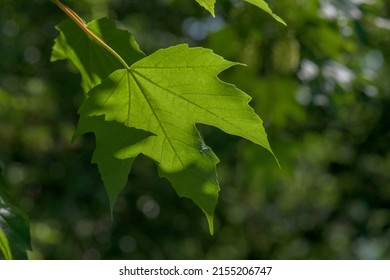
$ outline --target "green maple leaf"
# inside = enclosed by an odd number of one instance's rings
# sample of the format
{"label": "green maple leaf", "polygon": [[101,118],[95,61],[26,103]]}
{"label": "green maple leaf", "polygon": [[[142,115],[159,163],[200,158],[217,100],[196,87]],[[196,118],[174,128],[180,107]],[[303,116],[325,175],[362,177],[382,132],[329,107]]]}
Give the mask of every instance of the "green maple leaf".
{"label": "green maple leaf", "polygon": [[88,94],[88,98],[81,107],[79,112],[81,116],[89,116],[104,115],[106,121],[113,121],[155,134],[140,142],[123,149],[116,157],[127,158],[134,158],[141,152],[156,161],[161,175],[168,178],[179,195],[190,198],[206,213],[211,229],[214,209],[217,202],[219,187],[215,170],[218,159],[204,143],[195,126],[196,122],[215,126],[228,133],[243,137],[271,151],[261,120],[248,105],[250,97],[232,85],[224,83],[216,77],[220,72],[236,64],[225,60],[208,49],[200,48],[190,48],[186,45],[179,45],[167,49],[163,49],[134,63],[129,69],[117,70],[99,85],[93,88]]}
{"label": "green maple leaf", "polygon": [[244,0],[244,1],[256,6],[257,7],[263,10],[269,14],[276,20],[286,26],[287,25],[283,19],[282,19],[277,15],[273,13],[266,2],[267,1],[261,0]]}
{"label": "green maple leaf", "polygon": [[[92,161],[97,163],[112,207],[118,194],[126,183],[128,174],[134,159],[141,153],[157,162],[160,176],[165,177],[169,180],[179,196],[191,198],[203,211],[207,217],[211,233],[213,232],[213,214],[218,199],[219,185],[216,171],[217,157],[205,143],[196,127],[197,122],[217,127],[228,133],[247,138],[271,151],[261,120],[248,104],[250,97],[232,85],[220,81],[217,76],[221,71],[238,64],[226,60],[207,49],[199,48],[190,48],[186,45],[180,45],[158,51],[149,56],[145,57],[129,33],[117,30],[115,26],[105,19],[86,25],[72,10],[55,1],[76,24],[59,25],[60,36],[56,41],[53,53],[53,59],[70,59],[80,71],[84,87],[88,91],[87,98],[79,109],[80,119],[75,136],[88,132],[95,132],[97,146]],[[98,28],[100,21],[104,21],[104,33]],[[119,37],[108,36],[115,32]],[[74,32],[79,27],[83,32]],[[118,61],[113,64],[112,56]],[[104,71],[94,67],[104,67]],[[126,52],[133,52],[130,56]]]}

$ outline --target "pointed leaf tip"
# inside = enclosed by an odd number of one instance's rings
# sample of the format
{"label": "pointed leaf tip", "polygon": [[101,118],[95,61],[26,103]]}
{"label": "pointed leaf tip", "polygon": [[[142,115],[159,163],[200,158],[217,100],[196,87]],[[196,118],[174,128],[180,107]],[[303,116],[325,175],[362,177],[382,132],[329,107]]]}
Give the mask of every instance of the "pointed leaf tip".
{"label": "pointed leaf tip", "polygon": [[198,3],[211,13],[212,16],[215,17],[215,13],[214,8],[216,0],[196,0]]}
{"label": "pointed leaf tip", "polygon": [[214,233],[214,214],[210,215],[206,213],[206,216],[208,224],[210,235],[212,235],[213,237]]}
{"label": "pointed leaf tip", "polygon": [[262,0],[244,0],[244,1],[253,5],[261,9],[266,12],[270,15],[276,20],[286,26],[287,26],[286,22],[281,18],[277,15],[273,13],[273,12],[270,8],[266,1]]}

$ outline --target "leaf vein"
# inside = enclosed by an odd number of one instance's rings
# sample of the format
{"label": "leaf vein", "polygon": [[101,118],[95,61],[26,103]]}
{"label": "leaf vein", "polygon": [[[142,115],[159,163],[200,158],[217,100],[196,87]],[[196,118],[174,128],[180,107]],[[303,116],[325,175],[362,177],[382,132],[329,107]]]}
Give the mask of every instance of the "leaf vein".
{"label": "leaf vein", "polygon": [[141,73],[141,72],[133,70],[134,74],[137,74],[144,79],[150,83],[151,83],[156,86],[180,99],[185,101],[194,106],[208,113],[214,117],[218,119],[220,119],[225,122],[237,129],[246,133],[241,127],[233,123],[227,119],[218,115],[215,113],[209,110],[205,107],[203,107],[198,104],[171,90],[162,86]]}
{"label": "leaf vein", "polygon": [[145,93],[143,88],[139,82],[136,77],[133,73],[130,73],[132,76],[140,91],[153,114],[161,129],[165,137],[172,149],[174,153],[174,154],[178,159],[183,168],[185,167],[184,163],[183,162],[179,156],[177,151],[176,150],[167,133],[158,116],[153,108],[152,103],[151,105],[150,101]]}

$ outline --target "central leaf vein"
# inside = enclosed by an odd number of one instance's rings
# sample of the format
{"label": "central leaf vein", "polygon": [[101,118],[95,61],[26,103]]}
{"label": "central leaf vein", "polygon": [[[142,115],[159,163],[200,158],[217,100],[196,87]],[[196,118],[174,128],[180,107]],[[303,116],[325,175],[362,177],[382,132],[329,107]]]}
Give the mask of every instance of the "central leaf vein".
{"label": "central leaf vein", "polygon": [[128,107],[127,116],[126,125],[129,126],[130,126],[130,122],[131,106],[131,81],[129,72],[127,70],[126,75],[127,79],[128,93]]}
{"label": "central leaf vein", "polygon": [[144,98],[157,122],[162,131],[164,135],[164,140],[168,141],[169,145],[173,151],[175,156],[176,156],[180,163],[183,168],[185,168],[186,167],[174,146],[172,142],[161,121],[153,107],[146,93],[147,91],[143,88],[141,84],[136,77],[135,73],[131,72],[130,73]]}

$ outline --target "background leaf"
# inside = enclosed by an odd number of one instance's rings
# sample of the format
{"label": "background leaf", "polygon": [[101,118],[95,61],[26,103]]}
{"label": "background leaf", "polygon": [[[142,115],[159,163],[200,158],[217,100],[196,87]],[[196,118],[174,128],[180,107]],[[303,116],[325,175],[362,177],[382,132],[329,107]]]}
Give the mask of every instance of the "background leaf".
{"label": "background leaf", "polygon": [[214,7],[216,0],[196,0],[198,3],[211,13],[213,17],[215,16]]}
{"label": "background leaf", "polygon": [[26,251],[31,249],[30,240],[30,236],[28,220],[25,214],[20,210],[16,207],[9,203],[8,199],[8,195],[6,193],[5,183],[2,176],[1,167],[0,169],[0,248],[7,259],[11,258],[18,259],[27,259],[27,255]]}
{"label": "background leaf", "polygon": [[[65,59],[69,59],[77,68],[82,76],[82,86],[85,92],[86,92],[105,78],[115,70],[123,67],[119,61],[111,54],[101,46],[91,39],[72,21],[68,19],[59,24],[56,28],[60,32],[59,36],[55,39],[55,44],[52,52],[51,61],[55,61]],[[129,64],[131,64],[145,56],[131,34],[124,30],[116,28],[115,23],[105,18],[88,22],[88,28],[109,45]]]}
{"label": "background leaf", "polygon": [[257,7],[263,10],[269,14],[276,20],[283,24],[283,25],[287,25],[284,20],[280,18],[280,17],[272,12],[272,11],[269,7],[266,1],[262,0],[244,0],[244,1],[256,6]]}
{"label": "background leaf", "polygon": [[12,254],[9,245],[8,241],[1,227],[0,230],[0,258],[2,253],[3,255],[6,260],[11,260],[12,258]]}

